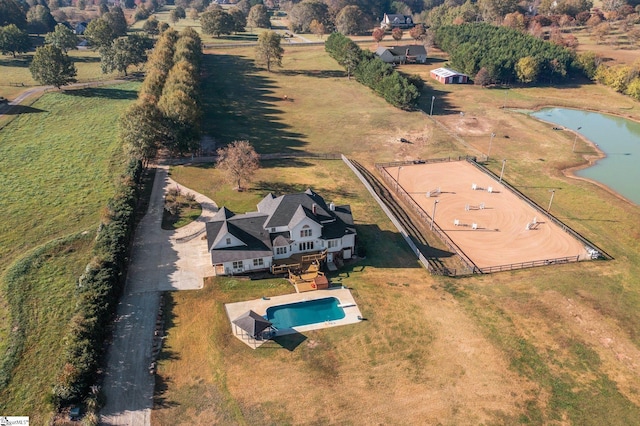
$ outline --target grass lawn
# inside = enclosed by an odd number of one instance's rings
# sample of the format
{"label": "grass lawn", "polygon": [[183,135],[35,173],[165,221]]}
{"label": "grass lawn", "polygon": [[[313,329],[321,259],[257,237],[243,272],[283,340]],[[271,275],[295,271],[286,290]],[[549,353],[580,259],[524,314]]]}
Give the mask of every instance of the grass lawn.
{"label": "grass lawn", "polygon": [[[90,259],[95,234],[91,232],[83,235],[77,234],[62,241],[57,241],[28,256],[28,266],[25,274],[13,284],[14,295],[6,295],[26,313],[27,320],[24,329],[25,336],[24,349],[20,355],[19,363],[12,373],[12,379],[7,389],[0,393],[0,410],[7,412],[23,413],[30,416],[30,421],[34,424],[47,424],[53,413],[48,401],[52,385],[62,370],[63,354],[67,328],[75,307],[74,297],[77,278],[81,275]],[[3,315],[3,323],[11,321],[8,315]]]}
{"label": "grass lawn", "polygon": [[[2,75],[2,80],[0,83],[0,95],[10,100],[16,97],[18,94],[31,87],[40,85],[32,77],[29,69],[29,65],[33,56],[34,51],[20,56],[15,59],[9,56],[0,56],[0,75]],[[100,58],[97,51],[89,50],[71,50],[69,54],[77,68],[77,77],[78,82],[84,82],[100,80],[108,80],[117,77],[117,73],[102,74],[100,67]],[[18,84],[17,86],[11,84]]]}
{"label": "grass lawn", "polygon": [[[52,240],[87,230],[91,240],[106,201],[112,196],[116,179],[122,169],[122,151],[116,136],[116,121],[119,114],[137,95],[138,84],[131,83],[116,86],[46,94],[32,105],[32,111],[19,116],[0,132],[0,179],[7,189],[0,194],[0,215],[4,218],[0,225],[0,276],[4,275],[13,263]],[[26,353],[15,371],[15,376],[0,396],[0,412],[14,412],[13,407],[24,407],[23,414],[46,416],[48,407],[43,404],[44,396],[50,391],[51,375],[59,371],[54,368],[41,374],[42,366],[55,366],[60,354],[59,337],[68,324],[64,320],[74,308],[72,300],[75,281],[88,261],[87,241],[81,239],[69,247],[62,247],[42,255],[42,262],[29,271],[29,286],[24,295],[27,305],[38,307],[28,311],[30,327],[36,328],[39,334],[27,336]],[[3,313],[0,331],[0,354],[4,355],[11,323],[5,282],[3,282],[0,309]]]}
{"label": "grass lawn", "polygon": [[192,222],[198,218],[202,212],[201,206],[194,200],[190,198],[189,194],[181,194],[176,191],[165,196],[165,207],[163,211],[162,226],[161,224],[162,229],[169,230],[175,230]]}
{"label": "grass lawn", "polygon": [[[316,331],[254,351],[232,337],[222,304],[291,290],[276,283],[219,278],[209,280],[202,292],[173,293],[166,357],[160,364],[154,420],[160,424],[183,421],[195,424],[227,423],[250,424],[404,423],[421,424],[631,424],[640,417],[640,389],[635,361],[640,355],[640,289],[638,285],[640,274],[640,210],[593,184],[566,177],[561,170],[581,163],[596,151],[581,141],[572,153],[573,134],[556,131],[513,110],[553,105],[594,109],[640,119],[640,108],[633,101],[599,85],[576,82],[564,87],[544,86],[504,90],[439,84],[426,79],[422,109],[436,96],[434,111],[437,127],[423,113],[398,111],[353,81],[347,81],[340,69],[318,48],[287,47],[283,68],[270,73],[252,67],[252,50],[214,51],[204,60],[211,72],[206,82],[205,130],[221,144],[237,139],[250,139],[261,153],[300,150],[312,152],[344,152],[370,167],[376,161],[465,154],[486,155],[491,131],[496,133],[488,166],[499,173],[503,158],[508,160],[504,178],[542,205],[548,203],[548,190],[555,187],[554,211],[557,216],[615,257],[613,261],[588,262],[458,279],[432,277],[418,267],[398,235],[356,179],[339,162],[302,160],[265,164],[247,193],[237,194],[221,183],[220,174],[210,166],[175,167],[171,177],[237,212],[254,211],[256,202],[269,191],[280,193],[311,187],[334,201],[352,204],[361,245],[367,248],[367,260],[333,278],[353,288],[356,301],[368,321],[356,325]],[[428,70],[442,65],[442,60],[426,66],[401,66],[400,71],[427,75]],[[398,137],[408,138],[413,144],[397,144]]]}
{"label": "grass lawn", "polygon": [[[203,43],[207,45],[214,44],[249,43],[255,43],[260,33],[267,30],[260,28],[251,28],[247,27],[246,31],[227,35],[222,35],[219,37],[202,33],[199,18],[195,20],[188,18],[181,19],[177,22],[173,23],[169,22],[169,17],[171,10],[175,9],[175,6],[169,5],[165,5],[158,11],[153,14],[159,22],[165,22],[170,24],[172,28],[179,32],[190,27],[196,30],[201,36]],[[135,22],[131,27],[132,30],[142,30],[145,20]],[[229,7],[224,6],[227,10]]]}
{"label": "grass lawn", "polygon": [[[247,139],[262,153],[301,151],[314,153],[339,152],[369,160],[368,162],[429,156],[459,155],[463,152],[447,139],[440,129],[433,127],[422,112],[404,112],[389,105],[381,98],[352,79],[348,80],[343,70],[324,51],[324,46],[290,47],[286,46],[282,67],[270,73],[253,65],[254,51],[250,48],[236,49],[232,52],[223,50],[213,51],[205,57],[203,68],[213,70],[203,84],[205,117],[203,125],[204,131],[213,137],[220,146],[238,139]],[[398,141],[403,137],[415,143],[403,144]]]}

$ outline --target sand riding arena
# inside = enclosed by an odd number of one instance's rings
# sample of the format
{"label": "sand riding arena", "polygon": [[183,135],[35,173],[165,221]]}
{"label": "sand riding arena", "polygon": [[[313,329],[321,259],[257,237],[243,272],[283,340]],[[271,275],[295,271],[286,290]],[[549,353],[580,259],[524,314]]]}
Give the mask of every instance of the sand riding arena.
{"label": "sand riding arena", "polygon": [[425,225],[439,236],[450,249],[459,255],[472,273],[486,273],[561,263],[574,262],[606,256],[602,251],[512,187],[502,179],[471,159],[462,159],[455,160],[445,159],[377,164],[376,166],[389,186],[425,221]]}

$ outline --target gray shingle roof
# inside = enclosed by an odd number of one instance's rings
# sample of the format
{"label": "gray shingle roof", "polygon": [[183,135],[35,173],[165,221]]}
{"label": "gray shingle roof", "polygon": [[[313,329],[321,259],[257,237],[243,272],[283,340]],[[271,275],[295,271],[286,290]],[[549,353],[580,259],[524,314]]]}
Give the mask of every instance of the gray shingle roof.
{"label": "gray shingle roof", "polygon": [[[258,212],[253,212],[237,215],[223,207],[206,226],[208,246],[214,264],[269,256],[273,254],[273,246],[286,246],[292,242],[289,232],[269,233],[270,228],[284,226],[291,228],[306,217],[322,225],[322,239],[333,239],[340,238],[346,234],[355,234],[352,215],[349,205],[335,206],[333,210],[327,205],[322,197],[309,189],[303,193],[289,194],[278,197],[268,194],[258,205]],[[228,232],[243,242],[245,246],[212,249]]]}
{"label": "gray shingle roof", "polygon": [[257,337],[259,333],[272,326],[272,323],[252,310],[250,310],[234,320],[233,319],[233,323],[245,331],[252,337]]}

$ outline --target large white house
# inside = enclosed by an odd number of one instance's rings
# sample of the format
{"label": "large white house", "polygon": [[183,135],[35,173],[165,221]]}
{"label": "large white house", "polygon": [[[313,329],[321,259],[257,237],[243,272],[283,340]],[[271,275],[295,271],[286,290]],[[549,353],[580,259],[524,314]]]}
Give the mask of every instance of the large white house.
{"label": "large white house", "polygon": [[415,25],[411,16],[410,15],[396,14],[389,14],[385,13],[381,22],[380,27],[385,30],[393,30],[391,29],[396,28],[406,29],[411,28]]}
{"label": "large white house", "polygon": [[336,258],[349,259],[354,256],[356,233],[350,206],[331,203],[327,205],[320,195],[309,189],[303,193],[289,194],[277,197],[269,193],[257,206],[258,211],[241,214],[236,214],[223,207],[206,225],[208,248],[216,275],[226,275],[270,269],[275,260],[286,259],[295,255],[318,253],[327,250],[327,261],[332,262]]}

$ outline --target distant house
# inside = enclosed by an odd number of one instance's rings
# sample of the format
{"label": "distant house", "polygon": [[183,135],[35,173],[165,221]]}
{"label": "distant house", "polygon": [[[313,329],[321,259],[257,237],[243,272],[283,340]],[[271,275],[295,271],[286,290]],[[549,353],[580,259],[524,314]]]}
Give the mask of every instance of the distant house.
{"label": "distant house", "polygon": [[321,196],[309,189],[302,193],[284,195],[279,197],[269,194],[257,205],[258,211],[241,214],[236,214],[223,207],[206,225],[207,242],[212,264],[216,275],[229,275],[270,269],[277,263],[295,263],[288,259],[316,254],[332,263],[336,258],[349,259],[354,256],[356,231],[353,222],[350,206],[331,203],[327,205]]}
{"label": "distant house", "polygon": [[387,14],[385,13],[382,22],[381,20],[380,28],[387,30],[390,30],[394,28],[408,29],[413,27],[414,23],[411,16],[407,15],[397,14]]}
{"label": "distant house", "polygon": [[427,53],[426,48],[422,45],[405,45],[407,46],[385,47],[379,47],[375,53],[380,59],[387,63],[426,63],[427,57]]}
{"label": "distant house", "polygon": [[437,68],[430,72],[431,77],[437,80],[443,84],[464,84],[468,82],[469,77],[466,75],[450,69],[446,68]]}
{"label": "distant house", "polygon": [[78,35],[83,35],[86,30],[88,23],[86,22],[79,22],[75,25],[74,30],[75,34]]}

